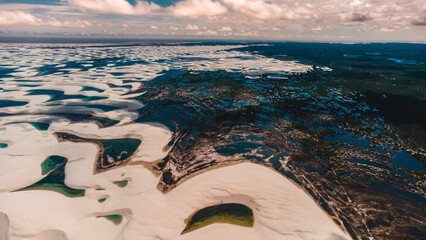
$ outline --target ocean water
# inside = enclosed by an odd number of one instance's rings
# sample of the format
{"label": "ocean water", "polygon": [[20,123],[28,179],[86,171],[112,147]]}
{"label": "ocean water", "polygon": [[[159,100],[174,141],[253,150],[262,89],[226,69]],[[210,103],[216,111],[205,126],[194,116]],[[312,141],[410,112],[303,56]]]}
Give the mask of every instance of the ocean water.
{"label": "ocean water", "polygon": [[[239,43],[214,42],[177,42],[147,43],[30,43],[7,43],[0,45],[0,131],[26,122],[39,131],[53,131],[50,125],[94,122],[101,128],[137,123],[157,122],[165,126],[172,132],[167,155],[156,167],[165,191],[201,170],[242,161],[250,161],[275,169],[302,186],[332,216],[339,220],[353,237],[385,239],[420,239],[426,231],[426,183],[426,45],[416,44]],[[97,143],[104,150],[98,158],[98,171],[123,165],[141,142],[128,136],[102,141],[56,132],[57,137],[64,141]],[[49,177],[51,185],[57,180],[62,189],[67,188],[63,174],[65,162],[59,155],[60,163],[48,162],[50,168],[57,169],[57,177]],[[15,143],[3,138],[0,133],[0,152]]]}

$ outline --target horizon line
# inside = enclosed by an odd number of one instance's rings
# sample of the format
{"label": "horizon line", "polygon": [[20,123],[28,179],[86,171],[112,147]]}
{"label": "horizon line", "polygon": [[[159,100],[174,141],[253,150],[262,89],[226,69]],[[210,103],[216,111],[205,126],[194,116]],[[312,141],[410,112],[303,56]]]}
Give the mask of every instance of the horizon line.
{"label": "horizon line", "polygon": [[[144,41],[161,41],[166,43],[171,41],[186,42],[190,41],[209,42],[236,42],[240,43],[244,42],[257,43],[316,43],[341,44],[393,44],[391,43],[399,44],[426,44],[426,41],[352,41],[344,41],[332,40],[328,41],[318,40],[295,40],[287,39],[289,40],[281,39],[240,39],[218,38],[176,38],[161,38],[153,36],[131,38],[110,36],[94,36],[90,37],[86,36],[10,36],[0,35],[0,44],[10,44],[17,43],[23,44],[27,43],[42,44],[44,43],[49,44],[67,44],[90,43],[118,43],[115,41],[123,40],[123,43],[141,43]],[[59,42],[54,42],[55,39]]]}

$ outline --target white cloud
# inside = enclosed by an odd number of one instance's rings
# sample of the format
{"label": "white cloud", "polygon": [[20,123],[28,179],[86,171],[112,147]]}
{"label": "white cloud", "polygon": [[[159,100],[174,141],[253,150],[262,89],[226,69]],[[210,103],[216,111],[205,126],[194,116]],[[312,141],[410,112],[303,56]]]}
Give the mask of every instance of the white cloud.
{"label": "white cloud", "polygon": [[78,19],[72,20],[60,21],[53,17],[46,19],[42,19],[38,18],[32,14],[26,12],[20,11],[8,11],[0,10],[0,25],[7,26],[42,26],[61,27],[65,27],[82,28],[86,27],[93,26],[93,24],[86,20],[82,20]]}
{"label": "white cloud", "polygon": [[6,11],[0,10],[0,25],[31,25],[41,25],[42,21],[41,19],[37,18],[33,15],[22,11]]}
{"label": "white cloud", "polygon": [[312,28],[311,27],[311,32],[318,32],[322,31],[322,27],[320,26],[316,26]]}
{"label": "white cloud", "polygon": [[89,10],[103,12],[119,14],[126,14],[130,15],[145,14],[149,13],[154,10],[160,9],[161,7],[153,3],[149,3],[145,1],[137,1],[135,6],[131,5],[128,1],[124,0],[65,0],[70,4],[75,6],[83,10]]}
{"label": "white cloud", "polygon": [[197,35],[217,35],[219,34],[215,31],[209,29],[209,30],[204,31],[200,31],[195,34]]}
{"label": "white cloud", "polygon": [[196,25],[189,24],[184,28],[187,30],[199,30],[199,27]]}
{"label": "white cloud", "polygon": [[245,22],[266,21],[283,21],[294,26],[301,24],[306,27],[303,31],[313,31],[311,26],[314,20],[315,25],[323,29],[332,29],[341,26],[351,26],[362,27],[366,29],[397,28],[404,28],[410,26],[424,26],[426,21],[426,2],[423,0],[414,0],[410,1],[406,0],[319,0],[315,1],[309,0],[221,0],[223,5],[228,8],[229,13],[225,17],[238,21]]}
{"label": "white cloud", "polygon": [[220,15],[225,13],[229,10],[217,1],[207,0],[184,0],[168,8],[174,16],[183,17],[195,18],[205,16],[211,16]]}
{"label": "white cloud", "polygon": [[[315,25],[324,29],[332,29],[341,26],[350,26],[380,29],[384,27],[393,29],[408,26],[424,26],[426,21],[426,5],[425,0],[321,0],[314,1],[310,0],[182,0],[167,8],[163,8],[147,0],[137,0],[137,4],[133,6],[126,0],[63,0],[83,10],[90,10],[121,14],[157,14],[161,12],[162,16],[166,13],[179,17],[196,18],[205,22],[213,21],[224,24],[232,22],[248,24],[261,21],[285,21],[290,24],[294,21],[294,26],[301,24],[306,27],[304,31],[312,31],[311,21],[315,21]],[[194,25],[189,23],[186,30],[200,30],[190,26]]]}
{"label": "white cloud", "polygon": [[[182,29],[186,35],[228,35],[272,37],[279,37],[295,39],[305,36],[313,37],[318,39],[322,36],[334,37],[343,34],[370,39],[370,33],[385,36],[401,36],[409,39],[408,33],[412,32],[413,39],[425,38],[424,31],[426,24],[426,0],[301,0],[182,0],[169,7],[161,7],[152,3],[148,0],[136,0],[136,4],[131,4],[126,0],[61,0],[68,3],[54,6],[35,4],[0,4],[0,26],[46,26],[51,26],[53,32],[58,32],[54,28],[67,27],[79,28],[93,26],[98,22],[105,22],[98,31],[107,30],[111,33],[121,30],[127,34],[144,34],[144,28],[152,26],[151,30],[163,34],[173,34]],[[93,14],[87,11],[93,11],[117,14],[140,15],[149,15],[149,17],[141,16],[112,17],[108,14]],[[93,29],[79,32],[89,34],[94,32]]]}
{"label": "white cloud", "polygon": [[259,0],[223,0],[225,4],[233,8],[234,11],[238,12],[255,19],[262,20],[286,20],[307,18],[308,16],[312,15],[312,10],[307,7],[302,7],[295,5],[290,8],[287,4],[281,3],[273,3],[269,1]]}
{"label": "white cloud", "polygon": [[396,29],[388,28],[382,28],[378,31],[385,32],[394,32],[395,30]]}
{"label": "white cloud", "polygon": [[83,28],[92,26],[95,25],[86,20],[81,20],[79,19],[73,20],[59,21],[54,18],[51,20],[46,22],[43,25],[55,27],[66,27],[79,28]]}
{"label": "white cloud", "polygon": [[220,28],[219,27],[218,31],[223,32],[228,32],[232,31],[232,28],[228,26],[224,26]]}

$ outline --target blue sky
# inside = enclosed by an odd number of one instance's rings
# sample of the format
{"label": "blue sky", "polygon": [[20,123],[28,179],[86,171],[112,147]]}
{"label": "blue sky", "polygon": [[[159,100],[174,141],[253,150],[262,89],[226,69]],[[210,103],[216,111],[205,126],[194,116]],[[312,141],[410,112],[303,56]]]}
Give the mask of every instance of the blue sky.
{"label": "blue sky", "polygon": [[0,0],[0,36],[54,36],[97,37],[148,38],[227,39],[242,39],[339,42],[381,42],[385,41],[426,42],[426,0],[252,0],[128,0]]}

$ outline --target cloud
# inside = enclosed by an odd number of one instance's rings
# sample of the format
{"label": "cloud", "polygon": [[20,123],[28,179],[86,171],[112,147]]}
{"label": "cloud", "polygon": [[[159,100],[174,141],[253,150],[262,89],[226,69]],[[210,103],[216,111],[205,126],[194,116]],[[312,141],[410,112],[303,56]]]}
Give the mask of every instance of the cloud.
{"label": "cloud", "polygon": [[410,1],[404,0],[319,0],[315,1],[309,0],[220,0],[223,5],[228,8],[229,15],[224,16],[236,21],[253,22],[259,21],[268,22],[283,21],[294,26],[301,24],[305,26],[304,31],[312,31],[312,25],[328,30],[342,26],[356,26],[368,31],[374,29],[394,29],[403,28],[411,26],[424,26],[426,21],[426,3],[422,0],[414,0]]}
{"label": "cloud", "polygon": [[255,19],[262,20],[290,20],[306,18],[310,15],[312,15],[312,10],[307,7],[303,7],[295,5],[291,7],[286,4],[282,3],[275,3],[267,1],[261,0],[223,0],[225,4],[231,7],[234,11],[238,12]]}
{"label": "cloud", "polygon": [[101,12],[132,15],[147,14],[153,11],[162,8],[153,2],[149,3],[145,1],[137,1],[135,6],[131,5],[128,1],[124,0],[62,0],[66,1],[70,4],[77,7],[82,10],[89,10]]}
{"label": "cloud", "polygon": [[189,24],[184,28],[187,30],[199,30],[199,27],[197,25],[193,25]]}
{"label": "cloud", "polygon": [[82,28],[92,26],[94,25],[90,22],[85,20],[75,19],[77,20],[72,20],[60,21],[53,17],[46,19],[42,19],[38,18],[32,14],[26,12],[20,11],[8,11],[0,10],[0,25],[7,26],[42,26],[61,27],[65,27]]}
{"label": "cloud", "polygon": [[346,20],[354,22],[364,22],[372,19],[369,15],[368,13],[355,13],[355,12],[350,15],[350,17]]}
{"label": "cloud", "polygon": [[[403,0],[319,0],[315,1],[309,0],[185,0],[177,1],[174,5],[163,8],[148,0],[136,0],[136,5],[132,5],[126,0],[62,0],[80,9],[119,14],[160,14],[163,19],[167,19],[167,14],[177,17],[187,18],[191,19],[196,18],[204,22],[213,21],[226,23],[233,22],[241,23],[283,21],[301,24],[306,27],[305,31],[311,31],[312,21],[323,29],[332,29],[341,26],[362,26],[366,29],[397,28],[408,26],[424,26],[425,20],[426,4],[422,3],[423,0],[415,0],[411,1]],[[190,27],[185,30],[200,30]]]}
{"label": "cloud", "polygon": [[415,25],[421,18],[421,16],[425,16],[426,10],[426,3],[423,1],[416,1],[394,0],[383,1],[377,0],[364,0],[364,4],[359,6],[356,11],[367,17],[366,21],[369,21],[369,26],[374,26],[381,29],[386,29],[385,32],[390,32],[387,30],[391,29],[394,30],[400,28],[404,28],[411,25]]}
{"label": "cloud", "polygon": [[224,26],[220,28],[219,27],[218,31],[223,32],[228,32],[232,31],[232,28],[228,26]]}
{"label": "cloud", "polygon": [[0,25],[6,26],[15,25],[13,26],[20,25],[29,25],[27,26],[41,25],[42,21],[41,19],[37,18],[33,15],[22,11],[6,11],[0,10]]}
{"label": "cloud", "polygon": [[336,15],[340,17],[340,21],[342,21],[344,25],[354,25],[366,22],[371,20],[374,18],[368,12],[366,13],[350,12],[348,13],[344,13],[338,14]]}
{"label": "cloud", "polygon": [[200,31],[195,34],[197,35],[217,35],[219,34],[215,31],[209,29],[205,31]]}
{"label": "cloud", "polygon": [[229,10],[217,1],[207,0],[184,0],[172,6],[167,9],[175,16],[182,17],[196,18],[206,16],[212,16],[224,14]]}
{"label": "cloud", "polygon": [[82,20],[78,19],[74,20],[58,21],[57,19],[53,18],[51,19],[53,20],[48,21],[41,25],[56,27],[66,27],[79,28],[83,28],[92,26],[95,25],[86,20]]}
{"label": "cloud", "polygon": [[323,30],[321,26],[318,26],[311,28],[311,32],[319,32]]}
{"label": "cloud", "polygon": [[[110,33],[114,33],[119,30],[123,33],[137,35],[143,35],[147,27],[154,26],[150,30],[159,34],[174,34],[178,31],[182,31],[184,35],[229,36],[258,36],[267,38],[302,39],[307,36],[313,39],[319,39],[323,36],[336,37],[343,33],[354,38],[363,37],[367,39],[371,38],[370,33],[382,36],[393,36],[397,38],[400,31],[402,38],[407,39],[411,37],[408,33],[412,32],[413,39],[424,38],[423,30],[426,25],[426,5],[425,0],[309,0],[166,0],[174,5],[166,7],[161,7],[151,2],[161,2],[158,0],[60,0],[68,4],[53,5],[37,4],[0,3],[0,26],[42,26],[76,28],[95,26],[97,22],[108,22],[99,29],[92,29],[79,32],[90,34],[106,29]],[[144,15],[140,16],[111,17],[111,14]],[[93,11],[106,13],[93,15]],[[78,31],[69,31],[71,34]]]}
{"label": "cloud", "polygon": [[422,18],[419,18],[421,17],[412,20],[412,25],[417,26],[426,26],[426,16]]}

